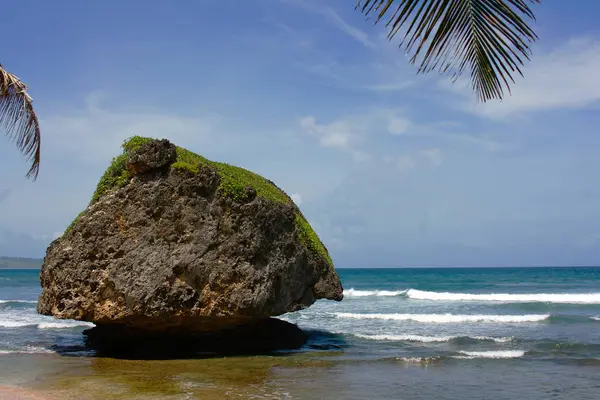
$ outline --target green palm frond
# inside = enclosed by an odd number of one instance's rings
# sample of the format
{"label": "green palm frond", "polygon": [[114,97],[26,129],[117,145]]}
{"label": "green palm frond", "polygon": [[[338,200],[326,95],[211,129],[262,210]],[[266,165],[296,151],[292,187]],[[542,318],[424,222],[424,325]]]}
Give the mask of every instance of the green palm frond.
{"label": "green palm frond", "polygon": [[41,138],[39,124],[38,120],[32,105],[32,99],[27,93],[27,87],[19,78],[5,70],[0,63],[0,128],[6,130],[7,135],[16,142],[18,148],[32,163],[26,177],[36,179],[38,175],[40,164],[40,156]]}
{"label": "green palm frond", "polygon": [[376,23],[385,18],[387,19],[388,37],[391,41],[404,27],[404,37],[400,45],[404,45],[407,52],[412,53],[411,64],[418,64],[418,71],[426,73],[435,70],[445,73],[451,72],[456,79],[468,68],[473,89],[482,102],[495,98],[502,99],[505,87],[510,92],[510,82],[514,83],[514,73],[523,75],[520,67],[524,65],[524,59],[529,60],[530,50],[528,44],[536,40],[537,36],[524,19],[535,19],[530,5],[541,0],[358,0],[356,7],[365,15],[376,15]]}

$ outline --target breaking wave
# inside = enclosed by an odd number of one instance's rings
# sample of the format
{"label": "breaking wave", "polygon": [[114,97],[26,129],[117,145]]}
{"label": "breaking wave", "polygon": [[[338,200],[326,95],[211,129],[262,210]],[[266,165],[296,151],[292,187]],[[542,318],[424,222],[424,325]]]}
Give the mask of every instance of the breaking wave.
{"label": "breaking wave", "polygon": [[32,327],[36,327],[39,329],[70,329],[78,327],[91,327],[96,326],[92,323],[83,321],[69,320],[56,320],[50,317],[31,315],[18,315],[5,314],[0,317],[0,328],[13,328]]}
{"label": "breaking wave", "polygon": [[527,294],[494,293],[488,294],[455,293],[445,292],[422,291],[414,289],[410,289],[406,291],[407,298],[422,300],[455,301],[487,301],[510,302],[536,302],[559,303],[584,304],[600,304],[600,293],[572,294],[553,294],[549,293]]}
{"label": "breaking wave", "polygon": [[420,342],[426,343],[437,342],[443,342],[470,341],[468,340],[477,341],[490,341],[498,343],[505,343],[514,339],[511,337],[498,337],[476,336],[472,337],[468,336],[433,336],[411,335],[389,335],[387,334],[373,335],[355,334],[354,336],[364,339],[370,340],[387,341],[397,341]]}
{"label": "breaking wave", "polygon": [[11,354],[40,354],[55,353],[55,352],[49,349],[41,347],[29,346],[26,347],[21,349],[17,349],[5,350],[0,349],[0,355]]}
{"label": "breaking wave", "polygon": [[443,361],[443,358],[438,356],[439,357],[397,357],[396,360],[404,363],[411,364],[426,364],[433,363],[441,361]]}
{"label": "breaking wave", "polygon": [[412,321],[424,323],[452,323],[475,322],[502,323],[518,323],[537,322],[545,320],[549,318],[549,314],[513,315],[474,315],[452,314],[379,314],[341,313],[333,313],[337,318],[362,319],[375,319],[384,320],[407,321]]}
{"label": "breaking wave", "polygon": [[460,351],[460,353],[464,355],[460,356],[456,356],[453,358],[470,359],[475,359],[479,358],[494,359],[519,358],[525,355],[525,351],[519,350],[507,350],[505,351],[482,351],[478,352]]}
{"label": "breaking wave", "polygon": [[357,290],[353,288],[349,288],[351,289],[344,290],[343,294],[345,298],[371,297],[375,296],[380,297],[392,297],[406,294],[407,290],[388,291],[386,290]]}

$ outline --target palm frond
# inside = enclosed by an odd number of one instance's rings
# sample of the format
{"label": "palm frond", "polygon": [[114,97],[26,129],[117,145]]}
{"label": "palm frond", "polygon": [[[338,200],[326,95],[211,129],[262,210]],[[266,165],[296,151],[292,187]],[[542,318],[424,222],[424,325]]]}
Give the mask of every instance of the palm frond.
{"label": "palm frond", "polygon": [[356,6],[365,16],[376,15],[375,23],[388,16],[386,26],[389,30],[388,39],[392,39],[405,27],[405,34],[400,46],[404,45],[407,53],[413,53],[410,62],[418,65],[418,72],[423,73],[438,70],[443,73],[451,72],[455,79],[469,69],[471,84],[479,99],[484,102],[494,98],[503,99],[505,87],[510,94],[510,82],[514,83],[514,73],[523,74],[520,67],[524,65],[524,59],[529,60],[530,50],[528,45],[537,39],[537,35],[525,21],[527,19],[536,20],[530,5],[541,2],[538,0],[357,0]]}
{"label": "palm frond", "polygon": [[32,105],[32,99],[27,93],[27,86],[16,76],[6,71],[0,63],[0,128],[3,128],[8,136],[16,142],[18,148],[28,159],[32,164],[27,174],[28,178],[36,179],[39,174],[41,138],[38,119]]}

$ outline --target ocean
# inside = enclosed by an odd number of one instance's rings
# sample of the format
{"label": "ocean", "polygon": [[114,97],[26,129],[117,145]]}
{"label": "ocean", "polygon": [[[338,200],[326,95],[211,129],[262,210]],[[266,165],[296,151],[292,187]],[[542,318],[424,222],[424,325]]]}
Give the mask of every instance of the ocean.
{"label": "ocean", "polygon": [[345,289],[343,302],[319,301],[307,309],[279,317],[297,324],[312,336],[302,349],[265,355],[181,360],[122,360],[101,358],[85,347],[81,332],[92,324],[73,321],[62,321],[36,314],[36,299],[40,292],[37,270],[0,270],[0,385],[14,385],[31,388],[63,398],[94,399],[110,398],[203,399],[215,398],[326,399],[600,399],[600,268],[442,268],[436,269],[337,269]]}

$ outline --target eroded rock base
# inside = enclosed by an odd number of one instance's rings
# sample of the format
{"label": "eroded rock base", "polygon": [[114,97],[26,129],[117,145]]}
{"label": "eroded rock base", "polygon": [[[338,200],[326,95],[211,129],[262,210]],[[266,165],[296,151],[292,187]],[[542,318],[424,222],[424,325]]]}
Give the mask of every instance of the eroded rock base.
{"label": "eroded rock base", "polygon": [[300,348],[307,342],[309,335],[293,324],[274,318],[267,318],[254,321],[235,327],[208,333],[194,333],[173,331],[165,332],[152,332],[142,331],[118,325],[100,325],[84,331],[87,347],[96,351],[96,356],[127,359],[155,359],[196,358],[241,355],[263,354],[281,350],[291,350]]}

